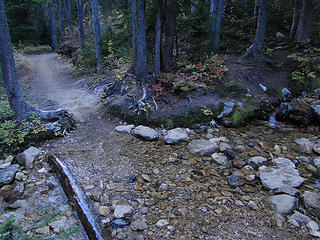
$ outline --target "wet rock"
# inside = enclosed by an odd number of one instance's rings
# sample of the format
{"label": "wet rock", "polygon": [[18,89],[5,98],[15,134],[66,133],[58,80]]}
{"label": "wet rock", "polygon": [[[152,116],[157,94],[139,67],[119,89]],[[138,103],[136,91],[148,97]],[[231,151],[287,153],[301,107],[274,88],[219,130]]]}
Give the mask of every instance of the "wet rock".
{"label": "wet rock", "polygon": [[134,183],[132,182],[136,181],[136,176],[134,175],[132,175],[128,177],[126,181],[128,183]]}
{"label": "wet rock", "polygon": [[209,155],[217,151],[218,149],[218,145],[209,141],[202,139],[198,140],[194,140],[192,141],[188,144],[188,148],[193,154],[202,156],[207,155]]}
{"label": "wet rock", "polygon": [[168,185],[164,183],[160,185],[158,189],[160,191],[167,191],[168,189]]}
{"label": "wet rock", "polygon": [[288,103],[281,103],[279,108],[276,112],[276,120],[280,121],[284,121],[288,119],[289,115],[293,109],[292,105]]}
{"label": "wet rock", "polygon": [[256,157],[251,157],[248,162],[248,164],[252,166],[253,168],[258,169],[260,165],[261,165],[267,162],[268,160],[265,158],[261,156],[254,156]]}
{"label": "wet rock", "polygon": [[18,164],[14,164],[14,165],[9,166],[1,170],[0,171],[0,187],[1,187],[8,184],[12,183],[14,181],[15,175],[19,169],[19,165]]}
{"label": "wet rock", "polygon": [[146,174],[142,174],[141,177],[143,180],[143,181],[147,182],[151,182],[151,178]]}
{"label": "wet rock", "polygon": [[142,219],[138,219],[136,220],[131,223],[131,227],[133,231],[142,231],[148,229],[148,226],[145,221],[141,220]]}
{"label": "wet rock", "polygon": [[239,153],[243,153],[246,149],[246,147],[242,145],[237,145],[239,146],[236,146],[235,150]]}
{"label": "wet rock", "polygon": [[164,138],[164,141],[168,144],[174,144],[178,143],[182,141],[185,141],[189,139],[188,135],[186,131],[180,128],[174,128],[176,129],[169,130],[167,134]]}
{"label": "wet rock", "polygon": [[312,113],[319,122],[320,120],[320,105],[312,105],[310,106]]}
{"label": "wet rock", "polygon": [[156,224],[155,226],[158,228],[160,228],[168,225],[170,223],[168,221],[164,219],[160,219]]}
{"label": "wet rock", "polygon": [[133,207],[132,207],[128,205],[116,205],[114,208],[114,212],[113,214],[114,218],[123,218],[127,215],[130,215],[133,211]]}
{"label": "wet rock", "polygon": [[135,126],[133,125],[121,125],[116,127],[115,126],[115,130],[119,132],[126,133],[130,134],[132,130]]}
{"label": "wet rock", "polygon": [[306,126],[310,125],[313,121],[313,117],[312,114],[307,111],[306,111],[299,109],[294,109],[290,112],[289,117],[289,118],[292,122],[305,125]]}
{"label": "wet rock", "polygon": [[289,89],[285,88],[284,87],[281,91],[281,100],[285,102],[287,102],[291,100],[292,100],[293,97],[292,94]]}
{"label": "wet rock", "polygon": [[150,128],[145,126],[144,126],[141,125],[133,129],[133,134],[138,137],[140,137],[145,140],[154,140],[159,138],[159,133],[153,129]]}
{"label": "wet rock", "polygon": [[112,221],[112,227],[115,228],[119,228],[130,225],[131,221],[130,223],[130,220],[126,219],[114,219],[116,220]]}
{"label": "wet rock", "polygon": [[225,101],[224,106],[222,113],[220,115],[219,114],[217,118],[220,119],[224,117],[228,116],[233,112],[234,108],[236,105],[235,103],[231,102],[226,102]]}
{"label": "wet rock", "polygon": [[303,203],[308,212],[314,216],[320,218],[320,193],[307,191],[303,193],[302,198]]}
{"label": "wet rock", "polygon": [[307,157],[303,156],[299,156],[298,159],[298,160],[300,163],[304,163],[309,164],[310,163],[310,159]]}
{"label": "wet rock", "polygon": [[17,162],[21,165],[27,168],[28,169],[32,169],[33,167],[33,163],[36,157],[40,155],[41,153],[42,152],[38,149],[34,147],[30,147],[23,152],[18,154],[16,157]]}
{"label": "wet rock", "polygon": [[320,157],[317,158],[313,160],[315,166],[319,169],[320,169]]}
{"label": "wet rock", "polygon": [[215,153],[211,155],[212,159],[217,163],[223,165],[227,165],[228,163],[228,158],[222,153]]}
{"label": "wet rock", "polygon": [[300,211],[295,211],[294,214],[289,217],[289,219],[293,219],[294,220],[299,224],[307,224],[311,219],[307,216],[299,212]]}
{"label": "wet rock", "polygon": [[303,183],[305,179],[301,177],[300,176],[299,171],[290,165],[291,166],[287,166],[279,165],[278,166],[274,166],[270,167],[263,166],[259,168],[259,174],[261,182],[264,188],[269,189],[267,190],[272,190],[284,187],[298,187]]}
{"label": "wet rock", "polygon": [[278,195],[272,196],[269,198],[269,200],[273,206],[273,207],[276,213],[281,214],[281,215],[290,213],[293,209],[297,208],[297,204],[298,204],[297,198],[284,194],[280,194],[282,195]]}
{"label": "wet rock", "polygon": [[295,142],[296,143],[299,145],[302,151],[310,154],[312,153],[312,146],[311,142],[308,139],[304,138],[300,138],[302,139],[296,139]]}
{"label": "wet rock", "polygon": [[246,182],[245,181],[243,178],[244,176],[243,174],[239,172],[236,172],[234,173],[230,176],[227,177],[229,186],[234,187],[239,187],[245,185]]}

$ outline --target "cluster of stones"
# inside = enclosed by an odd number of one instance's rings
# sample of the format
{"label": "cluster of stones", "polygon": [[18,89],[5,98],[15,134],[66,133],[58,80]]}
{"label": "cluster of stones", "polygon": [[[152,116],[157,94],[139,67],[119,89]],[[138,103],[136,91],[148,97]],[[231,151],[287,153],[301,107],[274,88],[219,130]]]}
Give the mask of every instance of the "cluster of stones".
{"label": "cluster of stones", "polygon": [[[320,217],[320,194],[316,191],[305,191],[301,193],[298,188],[302,186],[306,179],[301,177],[296,165],[299,163],[306,164],[308,168],[314,172],[318,172],[320,168],[320,156],[317,157],[311,162],[308,157],[300,156],[298,160],[291,160],[283,156],[280,146],[276,145],[272,156],[268,159],[262,156],[253,156],[246,159],[236,157],[245,151],[245,146],[240,145],[235,148],[231,145],[226,137],[212,137],[213,130],[208,132],[205,139],[190,140],[189,135],[193,133],[193,130],[178,128],[167,131],[163,129],[161,132],[145,126],[122,125],[115,128],[116,131],[131,134],[141,139],[149,141],[156,140],[162,138],[166,144],[177,144],[181,142],[188,142],[187,146],[191,154],[198,156],[210,156],[213,162],[218,165],[235,169],[231,175],[227,176],[227,180],[230,187],[235,188],[247,185],[259,184],[271,194],[265,203],[274,213],[274,218],[277,226],[282,227],[285,223],[285,217],[287,217],[287,223],[294,227],[298,227],[303,226],[308,228],[310,236],[320,237],[319,227],[317,222]],[[305,138],[295,140],[301,151],[310,154],[320,155],[320,140],[313,142]],[[136,231],[148,229],[146,218],[132,220],[131,226],[132,230]],[[122,218],[125,214],[118,214],[119,208],[128,210],[126,214],[132,213],[133,209],[128,206],[114,206],[114,219]],[[246,205],[251,209],[258,210],[260,204],[251,200]],[[166,219],[161,219],[157,222],[156,227],[160,227],[170,225]],[[159,191],[168,189],[168,185],[164,183],[159,184]],[[142,174],[142,179],[147,182],[152,181],[148,175]],[[243,202],[237,200],[237,206],[244,206]],[[202,171],[192,172],[196,175],[202,175]],[[261,142],[261,148],[266,147]],[[194,182],[190,178],[189,182]]]}
{"label": "cluster of stones", "polygon": [[[48,167],[40,150],[34,147],[30,147],[23,152],[15,156],[11,155],[4,160],[0,160],[0,222],[5,222],[8,217],[12,215],[15,222],[29,237],[49,237],[60,233],[79,224],[72,214],[71,208],[65,201],[65,197],[62,193],[53,175],[49,172]],[[34,229],[34,227],[40,216],[41,209],[48,214],[55,214],[61,211],[62,215],[58,216],[44,225]],[[84,239],[81,235],[77,234],[77,239]]]}

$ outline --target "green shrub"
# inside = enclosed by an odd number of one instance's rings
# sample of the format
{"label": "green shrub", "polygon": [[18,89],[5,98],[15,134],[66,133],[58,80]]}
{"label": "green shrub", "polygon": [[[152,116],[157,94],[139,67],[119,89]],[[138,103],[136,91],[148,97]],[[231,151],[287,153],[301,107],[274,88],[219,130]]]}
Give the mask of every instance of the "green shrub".
{"label": "green shrub", "polygon": [[47,45],[28,45],[18,44],[18,48],[22,53],[27,55],[38,54],[49,52],[52,52],[52,50],[51,46]]}

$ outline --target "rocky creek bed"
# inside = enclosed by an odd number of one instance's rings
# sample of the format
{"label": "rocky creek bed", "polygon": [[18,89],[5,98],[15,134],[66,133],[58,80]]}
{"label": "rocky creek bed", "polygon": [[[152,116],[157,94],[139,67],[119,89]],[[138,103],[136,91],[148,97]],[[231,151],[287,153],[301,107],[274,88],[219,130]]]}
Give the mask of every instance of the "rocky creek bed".
{"label": "rocky creek bed", "polygon": [[[64,77],[36,78],[36,86],[31,89],[30,101],[42,108],[50,107],[45,102],[53,103],[58,107],[70,107],[77,120],[76,130],[58,139],[42,142],[36,147],[44,153],[54,154],[68,166],[87,196],[97,217],[96,222],[103,228],[108,230],[113,239],[311,239],[319,236],[319,143],[319,126],[300,127],[272,122],[253,121],[246,127],[231,129],[216,125],[199,125],[193,129],[177,129],[171,132],[161,128],[149,129],[142,126],[130,126],[106,112],[99,106],[97,96],[83,89],[81,80],[76,82],[65,75],[66,69],[58,65],[53,54],[35,57],[34,59],[59,69]],[[25,176],[1,187],[2,218],[12,214],[30,235],[54,235],[56,230],[48,223],[43,232],[28,228],[33,221],[39,217],[38,210],[43,203],[63,212],[58,218],[67,226],[79,225],[59,187],[51,188],[48,180],[55,180],[43,157],[39,157],[34,163],[33,169],[27,169],[22,161],[17,167],[18,160],[3,160],[2,167],[6,173],[8,167],[15,168],[20,173],[14,172],[11,177]],[[16,189],[17,183],[25,187],[9,201],[8,189]],[[37,88],[44,92],[49,89],[44,102]],[[73,91],[72,98],[68,98],[70,85]],[[315,98],[311,96],[309,105],[314,103]],[[28,198],[28,188],[34,189]],[[89,101],[81,101],[83,94]],[[82,239],[81,233],[74,239]],[[290,107],[288,116],[293,112]],[[58,98],[54,92],[59,91]]]}

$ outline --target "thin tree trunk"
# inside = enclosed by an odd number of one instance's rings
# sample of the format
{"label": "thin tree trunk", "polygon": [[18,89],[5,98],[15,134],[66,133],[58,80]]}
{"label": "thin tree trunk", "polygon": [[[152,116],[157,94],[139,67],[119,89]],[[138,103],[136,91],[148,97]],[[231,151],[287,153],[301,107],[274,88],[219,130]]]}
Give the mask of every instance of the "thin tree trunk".
{"label": "thin tree trunk", "polygon": [[137,58],[136,73],[141,83],[143,84],[146,82],[148,71],[146,48],[146,42],[145,19],[145,15],[144,0],[137,0],[137,17],[138,15],[137,24]]}
{"label": "thin tree trunk", "polygon": [[158,0],[157,4],[156,17],[156,28],[155,47],[155,70],[154,68],[155,77],[157,77],[160,73],[160,64],[161,40],[161,1],[163,0]]}
{"label": "thin tree trunk", "polygon": [[137,36],[136,38],[137,30],[137,17],[136,4],[136,0],[131,0],[131,13],[132,19],[131,17],[132,33],[132,46],[133,52],[132,63],[132,67],[131,67],[134,72],[135,72],[135,68],[137,60]]}
{"label": "thin tree trunk", "polygon": [[218,6],[216,22],[216,28],[215,41],[215,45],[217,46],[219,45],[220,37],[221,22],[223,9],[224,3],[225,0],[219,0],[218,2]]}
{"label": "thin tree trunk", "polygon": [[164,50],[163,59],[164,68],[167,70],[172,66],[174,60],[173,56],[174,44],[174,40],[176,25],[176,7],[177,3],[176,0],[167,0],[166,11],[166,37]]}
{"label": "thin tree trunk", "polygon": [[257,60],[265,60],[261,55],[261,49],[264,41],[266,30],[267,16],[267,12],[269,4],[269,0],[261,0],[258,17],[258,23],[256,31],[255,39],[243,57],[247,57],[252,56]]}
{"label": "thin tree trunk", "polygon": [[209,34],[212,41],[213,47],[211,50],[215,50],[218,47],[220,39],[220,35],[221,23],[223,9],[225,2],[225,0],[211,0],[210,3],[210,12],[209,10],[210,17]]}
{"label": "thin tree trunk", "polygon": [[314,12],[314,2],[311,0],[303,0],[302,9],[300,15],[300,17],[298,27],[296,32],[295,39],[298,41],[305,41],[311,38],[312,28],[312,24]]}
{"label": "thin tree trunk", "polygon": [[58,5],[58,16],[59,26],[60,38],[60,42],[63,42],[64,38],[64,34],[63,21],[62,6],[62,4],[61,0],[59,0]]}
{"label": "thin tree trunk", "polygon": [[56,22],[53,9],[54,1],[55,0],[52,0],[50,4],[49,2],[49,12],[50,16],[51,32],[52,48],[55,51],[57,51],[58,47],[58,43],[56,27]]}
{"label": "thin tree trunk", "polygon": [[80,43],[80,48],[83,49],[84,47],[84,43],[85,37],[83,21],[84,21],[84,13],[82,0],[77,0],[77,4],[78,20],[79,37]]}
{"label": "thin tree trunk", "polygon": [[300,0],[294,0],[294,11],[293,15],[291,28],[290,31],[289,39],[292,40],[294,39],[294,36],[296,32],[298,24],[299,16],[299,10]]}
{"label": "thin tree trunk", "polygon": [[101,67],[102,60],[101,49],[101,37],[100,24],[98,8],[98,1],[96,0],[91,0],[92,14],[93,22],[94,34],[95,42],[95,46],[97,62],[97,69],[98,73],[101,73],[102,68]]}
{"label": "thin tree trunk", "polygon": [[254,15],[254,27],[257,27],[258,11],[259,9],[259,0],[255,0]]}
{"label": "thin tree trunk", "polygon": [[67,21],[68,29],[68,34],[70,38],[72,34],[71,29],[72,31],[72,26],[71,11],[71,5],[70,0],[63,0],[64,2],[64,8],[65,16]]}

